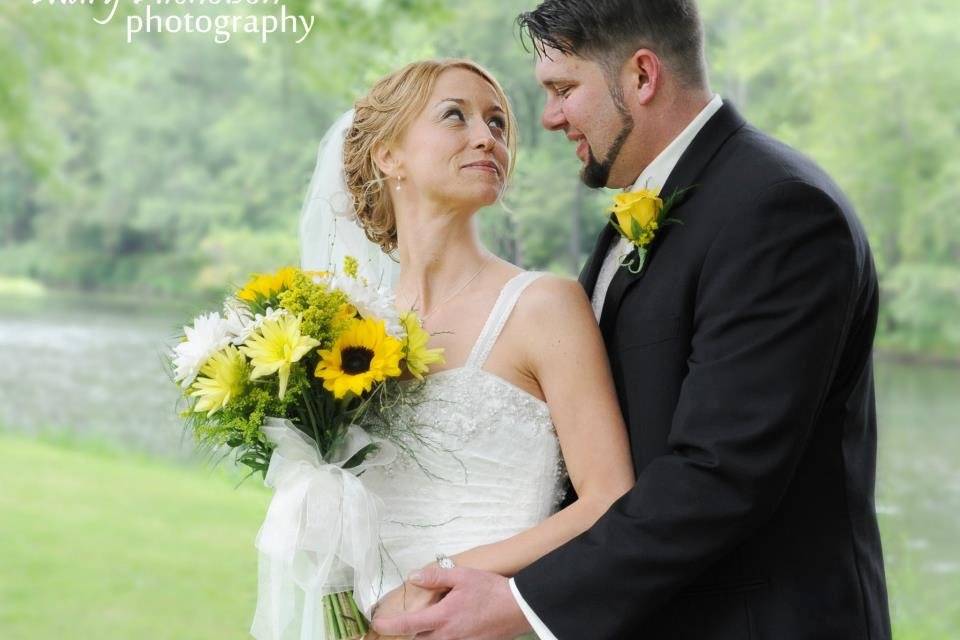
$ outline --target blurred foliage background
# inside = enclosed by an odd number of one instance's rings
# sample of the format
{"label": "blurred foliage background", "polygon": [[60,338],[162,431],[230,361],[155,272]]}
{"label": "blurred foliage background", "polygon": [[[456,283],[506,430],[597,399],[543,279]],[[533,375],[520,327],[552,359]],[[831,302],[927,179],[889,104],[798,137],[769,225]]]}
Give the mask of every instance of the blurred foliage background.
{"label": "blurred foliage background", "polygon": [[[266,45],[241,33],[223,46],[200,34],[145,34],[127,45],[122,15],[104,27],[91,19],[104,15],[104,6],[31,6],[25,2],[3,2],[0,20],[0,272],[58,288],[103,289],[173,297],[215,291],[253,271],[297,260],[296,222],[320,136],[333,119],[380,75],[410,60],[427,56],[469,56],[489,67],[506,86],[520,120],[522,144],[507,211],[497,207],[481,214],[485,237],[495,251],[526,267],[576,273],[603,222],[599,196],[577,185],[575,157],[561,136],[544,133],[538,122],[543,98],[532,77],[532,57],[520,46],[512,19],[531,4],[523,0],[444,2],[437,0],[286,0],[289,12],[317,16],[316,28],[302,45],[278,34]],[[954,69],[960,9],[953,0],[922,0],[906,12],[897,0],[820,0],[795,4],[759,0],[703,0],[713,85],[756,125],[812,155],[847,189],[868,229],[881,276],[884,302],[879,343],[886,349],[915,357],[947,359],[960,357],[960,215],[960,111],[956,107],[960,76]]]}
{"label": "blurred foliage background", "polygon": [[[523,266],[574,275],[593,246],[608,194],[589,191],[577,179],[578,163],[568,142],[538,125],[543,97],[532,76],[533,59],[518,40],[513,18],[535,0],[283,0],[288,12],[318,18],[309,39],[275,33],[265,45],[252,34],[235,33],[227,44],[215,44],[211,34],[141,34],[127,45],[124,16],[144,9],[123,2],[113,23],[98,25],[105,6],[4,0],[0,9],[0,348],[0,456],[0,499],[0,638],[244,638],[255,596],[256,566],[252,542],[268,496],[260,486],[238,492],[184,462],[191,445],[179,441],[173,391],[156,357],[176,325],[250,273],[298,261],[297,220],[322,133],[376,78],[408,61],[429,56],[468,56],[489,67],[505,86],[519,118],[522,145],[507,204],[479,214],[489,248]],[[851,197],[868,231],[881,278],[878,385],[881,429],[878,500],[897,639],[922,640],[960,636],[960,446],[955,434],[960,401],[960,153],[959,4],[954,0],[807,0],[701,0],[713,87],[757,126],[806,152],[826,168]],[[277,6],[163,6],[156,13],[277,13]],[[155,460],[187,465],[172,472]]]}

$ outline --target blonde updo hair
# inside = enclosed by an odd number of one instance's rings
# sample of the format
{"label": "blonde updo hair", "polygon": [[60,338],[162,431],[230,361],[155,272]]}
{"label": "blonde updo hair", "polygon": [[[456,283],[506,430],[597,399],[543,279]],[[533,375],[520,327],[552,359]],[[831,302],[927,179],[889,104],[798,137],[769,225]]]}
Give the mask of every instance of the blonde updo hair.
{"label": "blonde updo hair", "polygon": [[431,59],[412,63],[380,79],[365,96],[356,101],[353,124],[346,133],[343,155],[346,183],[353,198],[356,214],[368,238],[389,254],[397,248],[397,229],[395,215],[385,176],[373,160],[373,151],[382,145],[391,145],[399,142],[411,123],[424,108],[439,76],[448,69],[459,68],[474,72],[489,83],[496,93],[506,116],[505,139],[510,156],[507,174],[512,173],[516,148],[516,122],[508,99],[501,86],[489,72],[475,62],[464,59]]}

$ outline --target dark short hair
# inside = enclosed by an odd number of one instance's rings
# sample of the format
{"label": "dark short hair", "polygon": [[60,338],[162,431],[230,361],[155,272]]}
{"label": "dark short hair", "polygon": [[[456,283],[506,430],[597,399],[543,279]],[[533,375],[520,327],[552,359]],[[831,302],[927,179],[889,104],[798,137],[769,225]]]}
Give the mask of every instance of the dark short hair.
{"label": "dark short hair", "polygon": [[529,35],[536,51],[543,55],[545,46],[600,63],[610,74],[618,71],[625,60],[640,48],[647,48],[656,53],[683,85],[694,87],[706,86],[706,71],[703,30],[695,0],[545,0],[534,10],[520,14],[516,20],[522,32]]}

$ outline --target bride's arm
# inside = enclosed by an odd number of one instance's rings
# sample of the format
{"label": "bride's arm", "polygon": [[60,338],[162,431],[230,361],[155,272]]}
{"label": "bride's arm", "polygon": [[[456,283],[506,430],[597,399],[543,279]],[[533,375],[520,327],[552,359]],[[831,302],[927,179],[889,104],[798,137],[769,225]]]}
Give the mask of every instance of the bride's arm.
{"label": "bride's arm", "polygon": [[453,557],[455,564],[494,572],[508,577],[590,528],[611,505],[634,485],[635,479],[626,430],[616,395],[604,344],[591,307],[583,290],[577,282],[553,277],[544,277],[531,285],[521,298],[494,352],[518,354],[518,369],[541,389],[556,428],[567,469],[578,498],[575,502],[534,527],[502,541],[473,548]]}

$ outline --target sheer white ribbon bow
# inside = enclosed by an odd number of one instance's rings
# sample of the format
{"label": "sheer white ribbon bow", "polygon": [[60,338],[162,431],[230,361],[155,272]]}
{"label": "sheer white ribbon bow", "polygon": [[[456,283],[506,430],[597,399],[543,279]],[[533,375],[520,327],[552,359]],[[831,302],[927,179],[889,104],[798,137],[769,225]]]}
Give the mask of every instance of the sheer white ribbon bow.
{"label": "sheer white ribbon bow", "polygon": [[[357,605],[368,619],[373,605],[381,598],[386,563],[381,555],[376,497],[367,490],[356,476],[365,469],[390,463],[396,456],[396,446],[380,439],[375,440],[359,427],[351,426],[343,446],[325,462],[311,439],[286,419],[267,418],[262,431],[275,446],[264,483],[276,490],[256,540],[259,556],[258,602],[250,634],[259,640],[327,640],[321,600],[324,595],[353,589]],[[379,445],[378,451],[358,466],[348,469],[341,467],[355,454],[373,441]]]}

